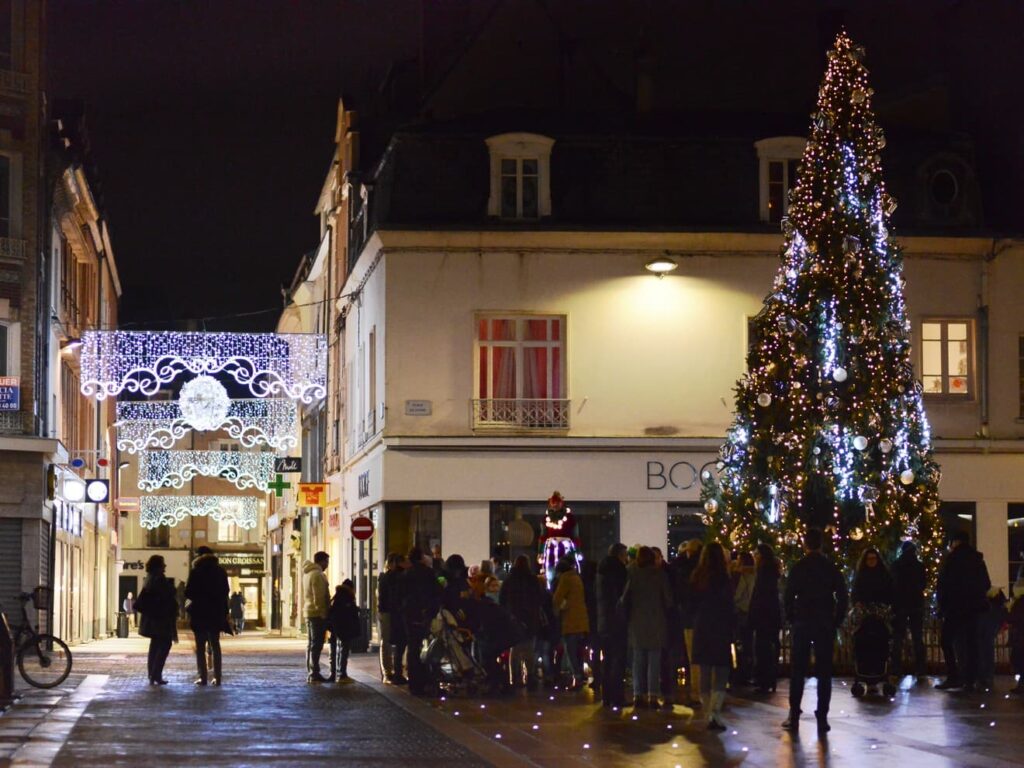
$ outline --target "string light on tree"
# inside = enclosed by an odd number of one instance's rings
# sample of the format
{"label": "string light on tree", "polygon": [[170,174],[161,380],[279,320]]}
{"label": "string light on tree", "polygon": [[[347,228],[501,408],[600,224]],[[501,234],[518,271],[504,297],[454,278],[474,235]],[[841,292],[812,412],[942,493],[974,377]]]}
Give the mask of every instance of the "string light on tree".
{"label": "string light on tree", "polygon": [[788,560],[799,556],[801,535],[811,525],[827,530],[834,550],[850,565],[868,544],[893,554],[901,538],[914,534],[933,577],[942,535],[936,517],[939,470],[932,457],[931,438],[920,385],[913,380],[902,257],[890,234],[889,218],[896,206],[883,181],[880,153],[886,141],[874,118],[863,51],[843,32],[832,47],[785,220],[778,273],[763,308],[752,323],[747,372],[736,387],[736,417],[718,457],[719,477],[702,478],[706,517],[722,540],[774,544]]}

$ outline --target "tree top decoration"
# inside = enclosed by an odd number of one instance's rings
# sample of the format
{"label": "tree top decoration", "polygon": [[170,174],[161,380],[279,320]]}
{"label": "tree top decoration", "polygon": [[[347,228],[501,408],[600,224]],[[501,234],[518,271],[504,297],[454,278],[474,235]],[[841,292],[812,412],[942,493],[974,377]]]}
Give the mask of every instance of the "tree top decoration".
{"label": "tree top decoration", "polygon": [[891,556],[901,539],[914,539],[931,565],[942,543],[937,517],[939,469],[933,459],[929,426],[912,366],[901,254],[890,233],[889,219],[896,206],[883,181],[880,153],[886,140],[873,115],[864,52],[843,31],[832,46],[795,186],[790,192],[778,273],[760,313],[753,319],[746,374],[737,382],[735,418],[720,453],[718,479],[710,472],[702,473],[704,506],[712,533],[745,547],[768,542],[790,559],[798,556],[802,535],[808,527],[822,527],[839,557],[852,564],[866,546],[875,545]]}

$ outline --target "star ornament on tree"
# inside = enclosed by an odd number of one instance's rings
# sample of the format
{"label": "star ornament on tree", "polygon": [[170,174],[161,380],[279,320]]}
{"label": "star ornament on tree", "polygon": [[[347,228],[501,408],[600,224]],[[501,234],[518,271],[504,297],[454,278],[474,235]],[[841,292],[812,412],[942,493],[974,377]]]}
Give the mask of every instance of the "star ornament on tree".
{"label": "star ornament on tree", "polygon": [[799,556],[801,537],[809,526],[826,529],[837,557],[851,565],[870,544],[893,556],[901,540],[914,537],[932,572],[942,542],[937,516],[939,467],[934,463],[921,386],[913,378],[901,253],[890,236],[889,219],[897,204],[885,189],[880,156],[886,138],[874,118],[863,50],[842,31],[831,50],[794,189],[790,193],[778,274],[761,311],[754,320],[746,372],[735,388],[735,420],[720,454],[720,476],[704,478],[703,497],[712,535],[750,549],[760,542],[770,543],[788,560]]}

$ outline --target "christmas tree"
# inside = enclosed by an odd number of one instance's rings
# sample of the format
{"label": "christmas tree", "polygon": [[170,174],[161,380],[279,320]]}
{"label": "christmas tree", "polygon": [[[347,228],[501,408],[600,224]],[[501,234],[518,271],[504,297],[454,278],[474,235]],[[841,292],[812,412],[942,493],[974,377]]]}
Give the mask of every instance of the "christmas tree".
{"label": "christmas tree", "polygon": [[889,219],[896,206],[884,185],[880,155],[886,140],[873,115],[864,52],[843,31],[829,52],[827,70],[818,94],[817,107],[782,227],[785,236],[773,289],[752,324],[746,373],[737,384],[735,417],[717,463],[719,474],[703,472],[703,497],[711,534],[747,548],[767,541],[788,561],[799,556],[803,532],[809,527],[823,528],[838,559],[851,566],[865,546],[874,545],[890,558],[902,539],[914,539],[932,569],[943,541],[937,519],[939,470],[932,458],[929,427],[922,401],[922,386],[913,378],[901,254],[889,231]]}

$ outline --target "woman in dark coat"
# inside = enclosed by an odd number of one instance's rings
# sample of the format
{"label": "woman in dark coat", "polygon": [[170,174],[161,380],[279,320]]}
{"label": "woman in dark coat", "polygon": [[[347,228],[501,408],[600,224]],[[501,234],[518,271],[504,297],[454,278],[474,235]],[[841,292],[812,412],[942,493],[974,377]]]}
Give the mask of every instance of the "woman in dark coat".
{"label": "woman in dark coat", "polygon": [[331,667],[330,681],[345,684],[353,682],[347,674],[347,665],[352,641],[360,636],[362,632],[358,608],[356,602],[353,582],[346,578],[336,589],[328,614],[328,624],[330,628]]}
{"label": "woman in dark coat", "polygon": [[630,570],[627,584],[620,601],[628,618],[628,632],[629,644],[633,651],[633,671],[634,707],[658,707],[658,690],[661,686],[660,661],[668,640],[667,614],[672,605],[672,592],[665,570],[655,566],[655,555],[650,547],[641,547],[638,551],[635,567]]}
{"label": "woman in dark coat", "polygon": [[779,583],[781,568],[770,545],[762,543],[755,549],[755,581],[748,614],[749,628],[753,635],[754,663],[754,681],[759,693],[775,692],[777,681],[777,666],[779,655],[779,635],[782,625]]}
{"label": "woman in dark coat", "polygon": [[529,560],[526,556],[520,555],[516,559],[507,579],[502,583],[499,594],[499,604],[510,612],[513,617],[525,627],[526,635],[511,650],[509,667],[512,687],[523,687],[525,666],[525,686],[531,690],[536,683],[535,664],[535,646],[541,623],[542,607],[544,599],[543,588],[531,570]]}
{"label": "woman in dark coat", "polygon": [[143,588],[135,602],[135,608],[142,616],[139,627],[140,635],[150,638],[147,665],[150,685],[164,685],[168,682],[163,677],[163,669],[173,642],[177,641],[176,621],[178,613],[178,607],[175,588],[172,581],[165,576],[166,566],[164,558],[159,555],[152,555],[146,563],[147,576]]}
{"label": "woman in dark coat", "polygon": [[701,698],[704,711],[708,714],[708,730],[723,731],[727,728],[722,722],[721,713],[732,662],[731,648],[735,623],[733,594],[725,551],[721,544],[712,541],[703,548],[698,565],[691,578],[692,591],[691,596],[695,609],[693,645],[693,661],[700,669]]}
{"label": "woman in dark coat", "polygon": [[863,553],[858,563],[853,584],[852,601],[854,605],[861,605],[876,604],[892,606],[894,602],[894,585],[891,575],[882,560],[878,550],[874,547],[869,547]]}

